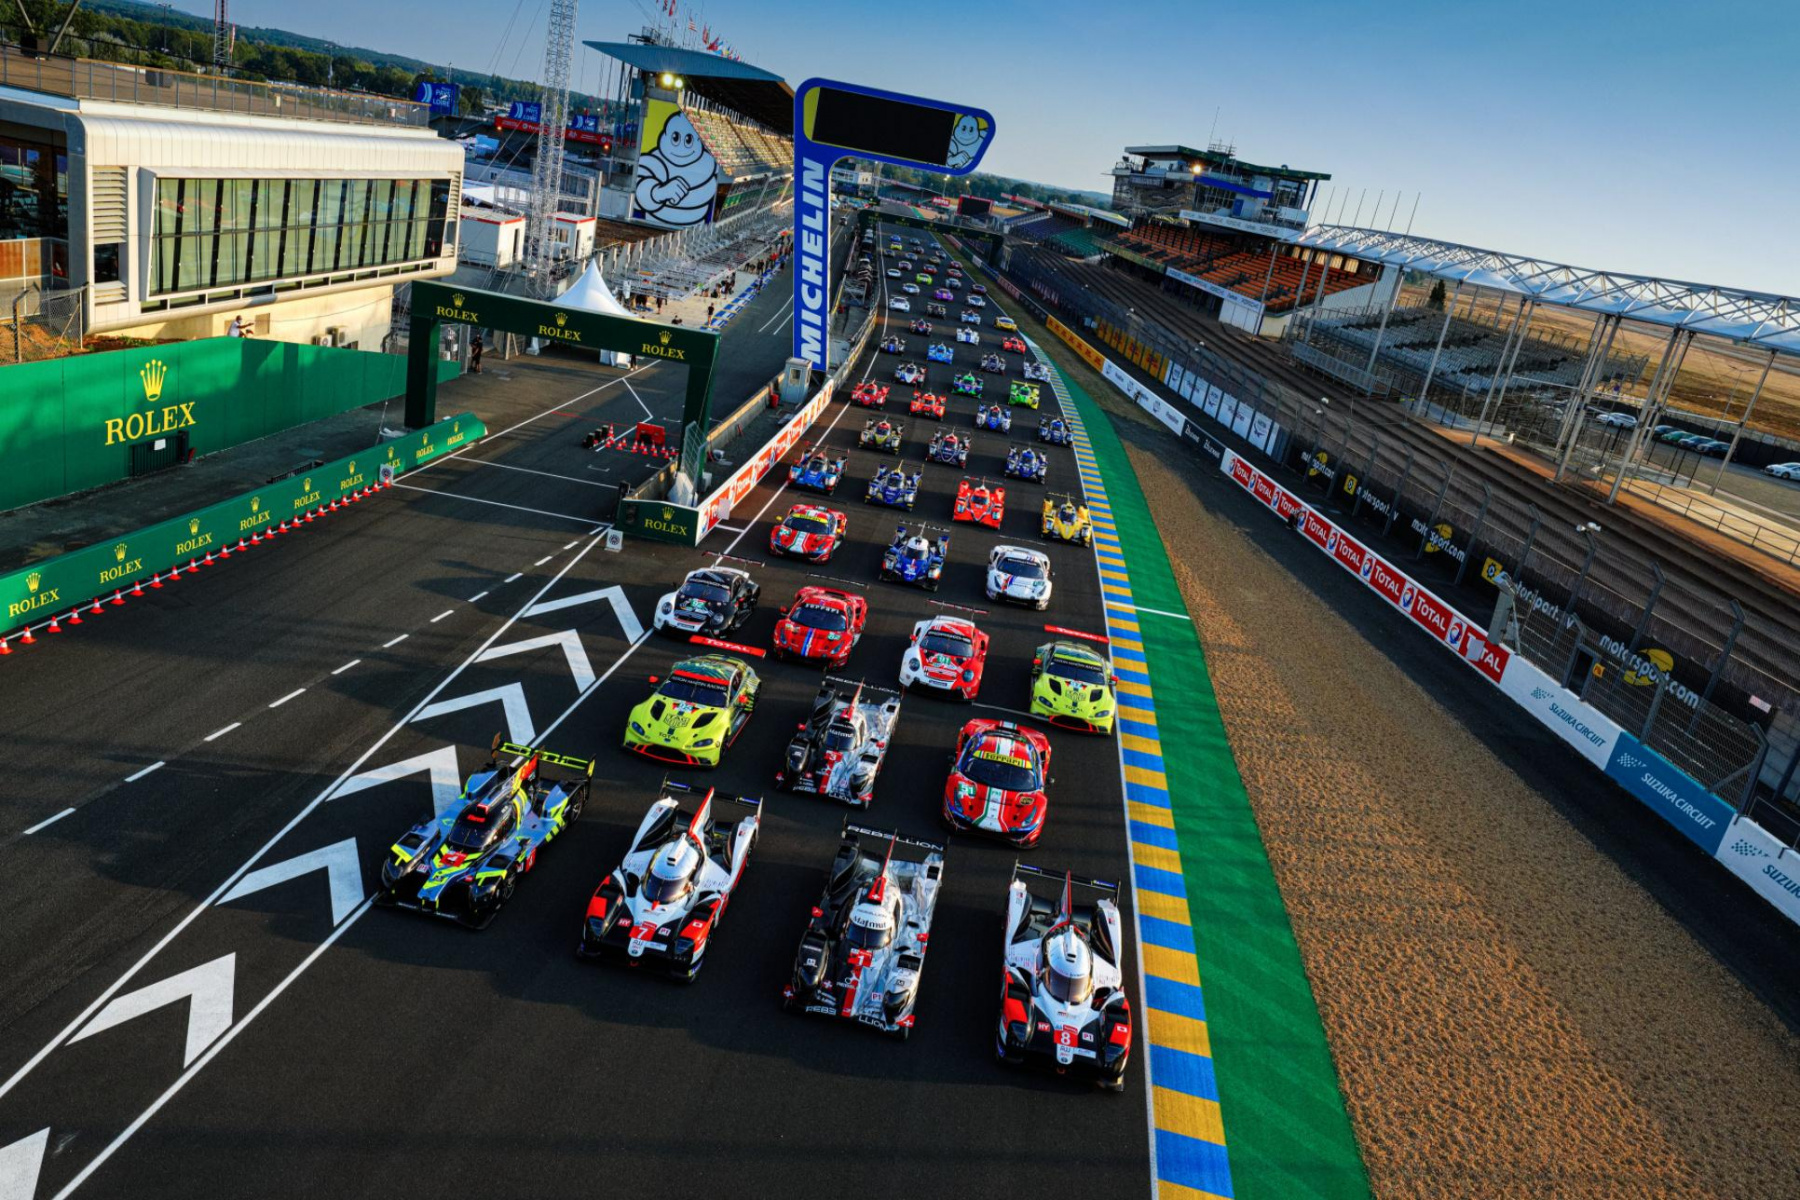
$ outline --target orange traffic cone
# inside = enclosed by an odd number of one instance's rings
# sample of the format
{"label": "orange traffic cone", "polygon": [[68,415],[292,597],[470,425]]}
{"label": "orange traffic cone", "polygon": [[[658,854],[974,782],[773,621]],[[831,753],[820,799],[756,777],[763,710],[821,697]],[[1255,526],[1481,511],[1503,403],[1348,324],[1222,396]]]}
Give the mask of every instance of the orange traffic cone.
{"label": "orange traffic cone", "polygon": [[62,632],[57,618],[53,616],[47,627],[47,632],[53,634]]}
{"label": "orange traffic cone", "polygon": [[115,589],[115,596],[111,602],[115,606],[123,606],[125,602],[123,598],[122,589]]}
{"label": "orange traffic cone", "polygon": [[22,631],[20,638],[21,644],[27,645],[34,644],[36,640],[33,636],[31,628],[28,624]]}
{"label": "orange traffic cone", "polygon": [[[142,587],[141,579],[134,582],[133,596],[140,597],[144,595]],[[160,587],[160,584],[155,585]]]}
{"label": "orange traffic cone", "polygon": [[0,656],[10,655],[12,651],[5,637],[0,636]]}
{"label": "orange traffic cone", "polygon": [[96,596],[89,611],[90,615],[103,612],[101,602],[98,596]]}
{"label": "orange traffic cone", "polygon": [[153,573],[153,579],[151,585],[152,589],[160,589],[165,585],[161,582],[160,573]]}
{"label": "orange traffic cone", "polygon": [[83,623],[80,613],[79,607],[71,610],[69,617],[69,624],[73,626]]}

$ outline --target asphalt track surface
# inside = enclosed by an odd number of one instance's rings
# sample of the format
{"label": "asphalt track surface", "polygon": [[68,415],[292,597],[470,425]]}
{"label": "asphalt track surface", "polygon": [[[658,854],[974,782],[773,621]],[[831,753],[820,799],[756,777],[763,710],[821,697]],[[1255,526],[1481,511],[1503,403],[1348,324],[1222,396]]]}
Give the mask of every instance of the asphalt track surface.
{"label": "asphalt track surface", "polygon": [[[948,525],[958,471],[930,468],[913,515],[858,503],[878,456],[855,449],[836,506],[849,510],[851,538],[822,569],[768,556],[768,529],[796,499],[776,474],[701,551],[638,543],[606,552],[578,433],[622,404],[616,372],[591,375],[605,392],[557,405],[421,473],[390,493],[108,615],[5,665],[13,756],[0,806],[0,855],[11,923],[0,970],[0,1195],[49,1196],[387,1196],[399,1190],[496,1190],[506,1195],[763,1196],[893,1187],[975,1197],[1078,1190],[1099,1197],[1141,1195],[1149,1183],[1142,1040],[1121,1096],[991,1062],[1003,901],[1014,852],[1003,844],[952,837],[914,1036],[902,1045],[865,1030],[781,1013],[778,996],[847,809],[772,789],[783,746],[818,685],[818,671],[764,658],[757,716],[716,773],[671,773],[766,798],[762,836],[699,981],[690,987],[573,957],[586,898],[622,854],[664,770],[617,749],[627,712],[686,648],[643,629],[659,596],[721,550],[753,561],[764,604],[736,640],[766,647],[779,608],[813,570],[866,585],[873,613],[845,675],[891,683],[912,623],[948,603],[975,607],[994,642],[977,706],[908,697],[868,823],[942,840],[936,814],[955,732],[966,719],[1023,712],[1030,656],[1046,625],[1103,628],[1092,553],[1051,545],[1056,594],[1047,614],[990,604],[981,593],[987,550],[1001,540],[1034,545],[1040,486],[1010,481],[1002,531],[955,525],[943,589],[935,595],[875,581],[880,552],[898,519]],[[452,792],[498,731],[597,760],[594,797],[486,932],[368,905],[376,864],[399,833]],[[1129,871],[1116,743],[1054,730],[1048,829],[1031,862],[1124,881]],[[828,444],[852,448],[864,410],[835,404],[821,420]],[[1007,438],[978,437],[968,471],[999,480]],[[956,364],[930,366],[933,391],[996,342],[989,303],[982,348],[959,345]],[[652,369],[630,380],[652,407],[679,389],[680,375]],[[1079,486],[1068,451],[1054,449],[1049,488]],[[933,423],[904,418],[907,460],[919,459]],[[1125,894],[1129,988],[1139,994],[1129,890]],[[951,398],[949,423],[970,429],[974,401]]]}

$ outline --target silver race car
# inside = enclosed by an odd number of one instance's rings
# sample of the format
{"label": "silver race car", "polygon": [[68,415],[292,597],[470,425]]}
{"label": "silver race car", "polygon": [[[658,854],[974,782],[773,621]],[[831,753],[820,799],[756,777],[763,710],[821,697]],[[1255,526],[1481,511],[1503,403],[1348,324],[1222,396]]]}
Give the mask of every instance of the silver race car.
{"label": "silver race car", "polygon": [[[651,964],[680,980],[692,981],[699,972],[709,942],[735,890],[760,828],[760,799],[730,796],[708,788],[692,812],[682,810],[682,797],[697,794],[698,788],[664,779],[659,798],[644,817],[620,866],[605,878],[589,902],[578,952],[584,958],[621,957],[633,965]],[[715,805],[729,802],[753,810],[733,824],[715,817]]]}
{"label": "silver race car", "polygon": [[[842,691],[830,680],[822,684],[810,714],[789,743],[784,769],[777,774],[777,784],[787,790],[816,793],[866,809],[872,803],[874,787],[897,723],[902,698],[894,692],[860,683],[851,690]],[[874,698],[880,692],[885,698]]]}
{"label": "silver race car", "polygon": [[1083,879],[1016,863],[1009,891],[1004,940],[1005,984],[996,1042],[996,1059],[1006,1064],[1046,1063],[1061,1073],[1074,1073],[1115,1091],[1122,1089],[1132,1041],[1131,1017],[1121,969],[1123,946],[1116,883]]}
{"label": "silver race car", "polygon": [[911,1032],[922,966],[941,880],[943,846],[845,822],[841,843],[830,868],[822,897],[816,903],[797,955],[792,979],[783,990],[784,1008],[861,1022],[903,1039]]}

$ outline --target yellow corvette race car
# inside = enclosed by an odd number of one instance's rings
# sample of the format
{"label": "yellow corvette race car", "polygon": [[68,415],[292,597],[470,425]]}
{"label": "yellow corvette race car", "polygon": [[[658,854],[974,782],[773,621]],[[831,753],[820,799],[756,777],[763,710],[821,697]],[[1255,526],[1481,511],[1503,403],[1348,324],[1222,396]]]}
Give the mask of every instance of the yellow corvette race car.
{"label": "yellow corvette race car", "polygon": [[1042,521],[1041,534],[1044,538],[1088,546],[1092,544],[1092,527],[1088,507],[1068,494],[1052,494],[1045,497],[1042,506]]}
{"label": "yellow corvette race car", "polygon": [[1051,724],[1106,735],[1113,733],[1116,711],[1115,686],[1116,680],[1107,657],[1079,641],[1057,640],[1038,647],[1033,660],[1031,683],[1030,714],[1047,719]]}

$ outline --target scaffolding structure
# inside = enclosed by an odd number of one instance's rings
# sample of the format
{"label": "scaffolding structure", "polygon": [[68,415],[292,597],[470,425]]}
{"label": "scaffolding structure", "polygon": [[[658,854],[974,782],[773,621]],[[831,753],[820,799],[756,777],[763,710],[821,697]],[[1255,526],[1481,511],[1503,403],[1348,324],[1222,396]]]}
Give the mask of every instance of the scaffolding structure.
{"label": "scaffolding structure", "polygon": [[526,230],[527,268],[538,294],[547,298],[554,293],[553,250],[549,227],[559,207],[563,173],[565,129],[567,125],[569,78],[579,0],[551,0],[546,36],[540,121],[533,167],[533,186]]}

